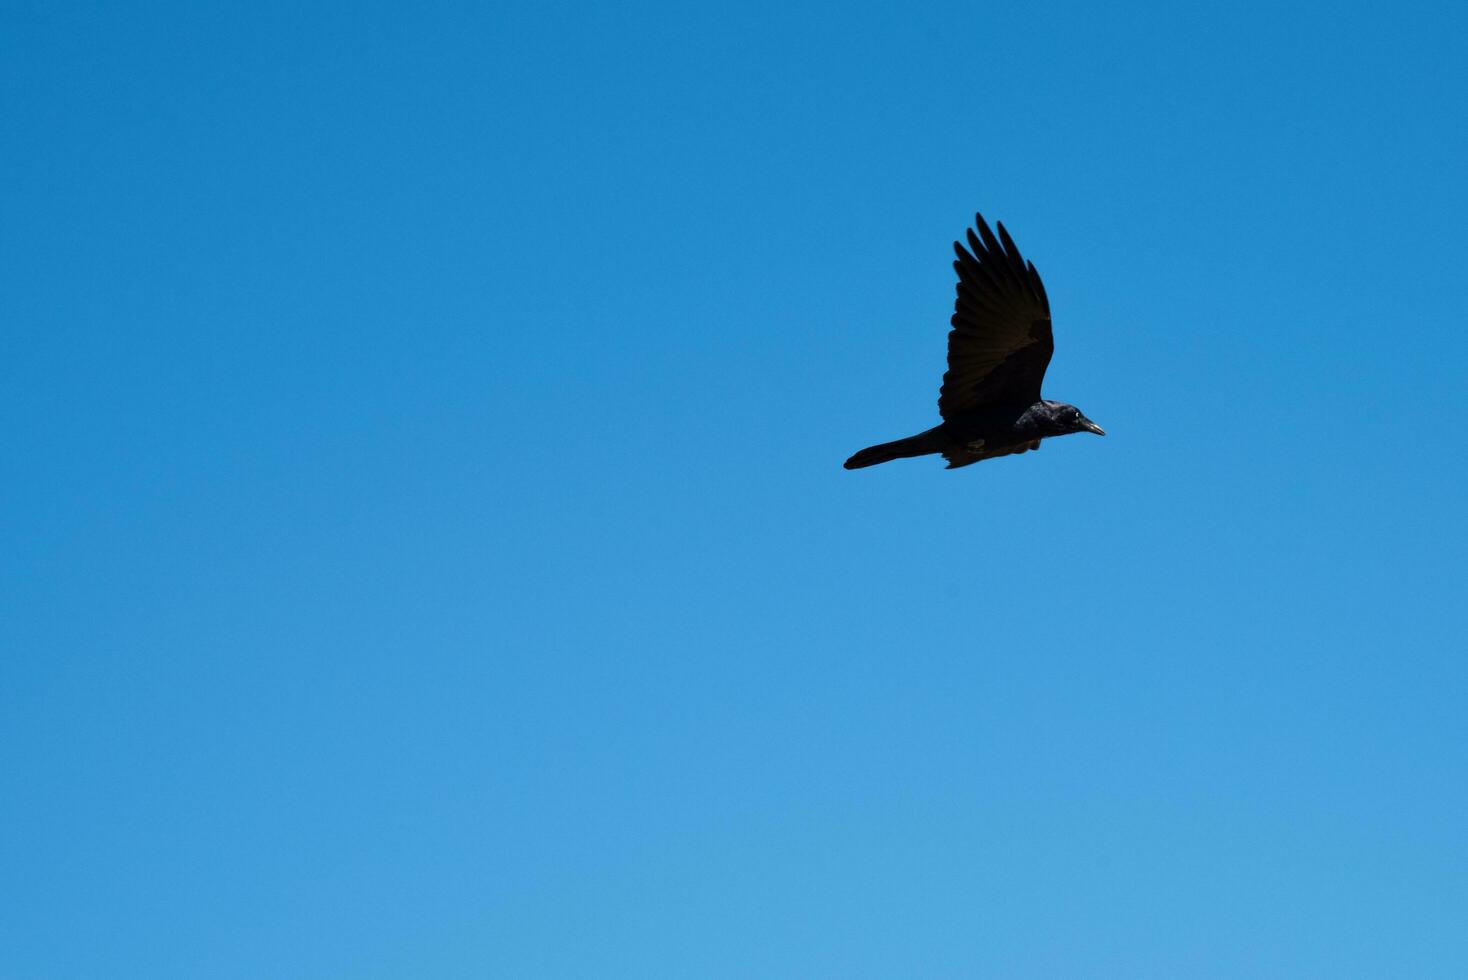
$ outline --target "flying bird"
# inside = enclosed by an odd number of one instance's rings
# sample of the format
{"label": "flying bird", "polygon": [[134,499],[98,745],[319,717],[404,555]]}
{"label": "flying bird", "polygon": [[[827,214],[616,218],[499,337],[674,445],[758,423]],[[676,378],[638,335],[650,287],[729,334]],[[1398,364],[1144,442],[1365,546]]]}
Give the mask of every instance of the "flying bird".
{"label": "flying bird", "polygon": [[1074,406],[1041,398],[1041,383],[1054,349],[1049,303],[1038,271],[1024,258],[1001,222],[996,237],[980,214],[975,216],[976,229],[967,230],[968,248],[956,241],[957,298],[948,339],[948,365],[937,402],[943,423],[917,435],[863,449],[844,462],[850,470],[898,459],[941,453],[951,470],[983,460],[1039,449],[1042,439],[1078,432],[1106,433]]}

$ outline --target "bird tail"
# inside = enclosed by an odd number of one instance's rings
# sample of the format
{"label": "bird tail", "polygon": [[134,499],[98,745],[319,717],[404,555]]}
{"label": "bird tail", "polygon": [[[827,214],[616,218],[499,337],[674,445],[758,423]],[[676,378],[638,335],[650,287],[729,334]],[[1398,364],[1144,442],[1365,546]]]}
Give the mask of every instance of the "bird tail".
{"label": "bird tail", "polygon": [[941,448],[935,439],[936,429],[902,439],[869,447],[857,452],[844,462],[845,469],[855,469],[875,465],[896,459],[920,456],[938,452]]}

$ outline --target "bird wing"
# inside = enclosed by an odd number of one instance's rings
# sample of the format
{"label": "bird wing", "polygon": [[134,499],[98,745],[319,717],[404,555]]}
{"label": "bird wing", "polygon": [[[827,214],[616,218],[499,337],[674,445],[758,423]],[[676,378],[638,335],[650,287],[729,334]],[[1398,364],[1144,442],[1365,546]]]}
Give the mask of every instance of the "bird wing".
{"label": "bird wing", "polygon": [[947,469],[958,468],[980,461],[1015,454],[1020,454],[1041,448],[1041,441],[1037,440],[1012,446],[993,449],[987,449],[982,439],[971,443],[950,445],[941,452],[947,463]]}
{"label": "bird wing", "polygon": [[978,233],[967,231],[968,249],[956,241],[957,301],[948,340],[948,366],[940,393],[939,411],[946,420],[992,404],[1032,404],[1040,399],[1041,382],[1054,350],[1048,299],[1036,268],[1025,261],[1001,222],[997,239],[980,214],[975,216]]}

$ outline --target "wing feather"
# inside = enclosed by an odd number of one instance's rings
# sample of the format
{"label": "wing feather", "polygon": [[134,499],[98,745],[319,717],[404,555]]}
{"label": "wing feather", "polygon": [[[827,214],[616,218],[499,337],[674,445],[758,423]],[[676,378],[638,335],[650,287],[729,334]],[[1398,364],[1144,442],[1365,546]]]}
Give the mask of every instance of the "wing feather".
{"label": "wing feather", "polygon": [[1026,260],[1001,222],[996,236],[981,216],[976,214],[975,227],[966,231],[967,247],[955,241],[956,299],[948,346],[948,367],[940,393],[939,409],[945,420],[995,404],[1029,405],[1040,399],[1040,385],[1054,349],[1048,298],[1036,268]]}

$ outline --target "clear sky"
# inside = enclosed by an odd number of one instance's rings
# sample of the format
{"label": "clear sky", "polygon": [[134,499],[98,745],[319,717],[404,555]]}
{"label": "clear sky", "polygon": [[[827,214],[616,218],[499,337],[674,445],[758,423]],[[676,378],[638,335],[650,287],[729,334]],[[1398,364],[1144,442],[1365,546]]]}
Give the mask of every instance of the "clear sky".
{"label": "clear sky", "polygon": [[[1468,977],[1468,651],[1465,380],[1468,20],[1461,3],[1070,4],[266,3],[49,4],[12,0],[0,12],[0,432],[0,978]],[[931,457],[846,473],[849,452],[933,425],[953,288],[950,245],[978,211],[1005,222],[1047,281],[1058,343],[1045,393],[1080,406],[1109,431],[953,472]]]}

